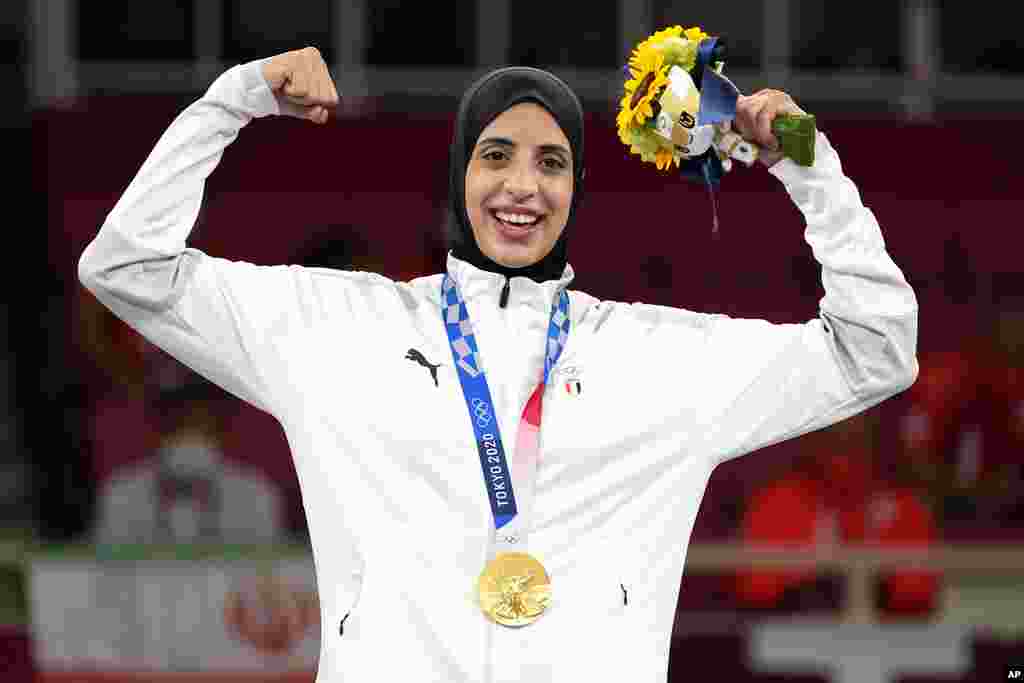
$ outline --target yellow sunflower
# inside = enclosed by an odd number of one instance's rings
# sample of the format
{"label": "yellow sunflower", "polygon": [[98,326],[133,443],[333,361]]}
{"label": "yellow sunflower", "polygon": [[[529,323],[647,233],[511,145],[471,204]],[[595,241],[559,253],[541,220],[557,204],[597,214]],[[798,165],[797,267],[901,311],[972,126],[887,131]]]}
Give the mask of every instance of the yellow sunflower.
{"label": "yellow sunflower", "polygon": [[692,27],[684,30],[683,35],[685,38],[691,41],[698,42],[711,37],[698,27]]}
{"label": "yellow sunflower", "polygon": [[654,164],[660,170],[670,170],[673,164],[678,167],[681,162],[681,153],[663,139],[645,123],[654,116],[653,103],[669,81],[668,72],[672,66],[678,66],[688,71],[693,68],[699,43],[709,36],[698,27],[684,29],[678,25],[658,31],[637,45],[630,57],[628,66],[631,77],[625,84],[625,91],[616,120],[620,140],[629,147],[630,153],[639,155],[642,161]]}
{"label": "yellow sunflower", "polygon": [[[649,49],[654,49],[664,52],[666,45],[678,44],[680,40],[691,41],[695,46],[710,36],[699,27],[692,27],[685,29],[677,25],[656,32],[652,35],[637,45],[630,57],[630,63],[632,67],[640,54]],[[677,63],[686,70],[692,67],[692,64]]]}
{"label": "yellow sunflower", "polygon": [[667,149],[663,148],[659,148],[656,154],[655,163],[658,170],[669,170],[673,163],[673,161],[678,168],[680,161],[679,156]]}
{"label": "yellow sunflower", "polygon": [[664,146],[657,137],[645,128],[631,128],[619,131],[620,140],[629,147],[629,152],[640,156],[642,161],[654,164],[660,169],[667,170],[674,164],[679,167],[681,154]]}
{"label": "yellow sunflower", "polygon": [[669,65],[665,64],[664,56],[659,51],[644,48],[630,67],[632,78],[625,83],[625,94],[620,103],[620,111],[616,120],[620,130],[633,126],[642,126],[646,120],[654,115],[652,102],[668,82]]}
{"label": "yellow sunflower", "polygon": [[669,37],[678,37],[683,34],[683,30],[681,26],[677,25],[656,32],[641,42],[635,47],[630,60],[631,65],[638,55]]}

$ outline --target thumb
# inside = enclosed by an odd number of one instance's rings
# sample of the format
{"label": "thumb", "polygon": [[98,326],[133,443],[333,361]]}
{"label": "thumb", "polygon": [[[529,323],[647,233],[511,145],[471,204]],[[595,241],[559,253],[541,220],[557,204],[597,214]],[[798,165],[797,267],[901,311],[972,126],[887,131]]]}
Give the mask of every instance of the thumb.
{"label": "thumb", "polygon": [[300,104],[286,97],[282,96],[277,98],[281,115],[308,120],[318,124],[326,122],[329,117],[329,113],[326,107],[322,105],[316,105],[310,106]]}
{"label": "thumb", "polygon": [[316,105],[311,107],[307,107],[303,117],[315,123],[320,124],[326,123],[328,119],[329,115],[327,108],[321,105]]}

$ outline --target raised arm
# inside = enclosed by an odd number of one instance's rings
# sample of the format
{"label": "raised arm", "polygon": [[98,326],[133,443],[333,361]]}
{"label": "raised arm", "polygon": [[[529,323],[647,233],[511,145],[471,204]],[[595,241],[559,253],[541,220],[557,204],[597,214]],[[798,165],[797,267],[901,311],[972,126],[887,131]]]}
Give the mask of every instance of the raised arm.
{"label": "raised arm", "polygon": [[284,113],[324,124],[329,106],[337,102],[337,93],[318,51],[308,48],[232,68],[219,77],[202,97],[184,110],[164,133],[79,260],[79,279],[105,306],[155,344],[232,393],[272,413],[267,381],[274,362],[267,343],[308,321],[312,295],[308,276],[298,268],[257,266],[213,258],[185,245],[199,212],[205,184],[226,149],[253,118]]}
{"label": "raised arm", "polygon": [[716,412],[707,416],[715,454],[720,459],[738,456],[767,445],[823,427],[860,412],[909,387],[917,376],[917,302],[911,287],[889,255],[875,216],[862,202],[855,184],[844,175],[839,158],[823,133],[817,133],[814,166],[805,169],[784,158],[770,166],[770,172],[780,179],[806,221],[805,237],[821,267],[825,295],[821,301],[819,317],[801,325],[776,325],[763,321],[716,317],[710,322],[707,343],[719,378],[707,403]]}

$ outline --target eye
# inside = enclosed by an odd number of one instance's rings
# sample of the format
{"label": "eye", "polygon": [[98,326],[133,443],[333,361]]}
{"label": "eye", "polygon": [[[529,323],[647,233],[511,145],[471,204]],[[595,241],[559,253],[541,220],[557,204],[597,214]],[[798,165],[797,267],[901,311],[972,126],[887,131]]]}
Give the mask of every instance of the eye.
{"label": "eye", "polygon": [[565,170],[567,167],[567,163],[557,156],[549,156],[543,158],[541,162],[546,170],[557,171]]}
{"label": "eye", "polygon": [[488,161],[503,161],[509,158],[505,151],[501,149],[494,148],[486,151],[481,154],[481,158]]}

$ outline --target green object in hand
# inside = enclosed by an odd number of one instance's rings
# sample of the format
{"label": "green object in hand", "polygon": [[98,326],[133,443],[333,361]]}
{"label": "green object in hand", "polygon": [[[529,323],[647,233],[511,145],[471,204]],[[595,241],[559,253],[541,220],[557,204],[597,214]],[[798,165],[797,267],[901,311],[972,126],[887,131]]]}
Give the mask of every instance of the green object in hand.
{"label": "green object in hand", "polygon": [[814,161],[814,154],[816,127],[816,121],[814,116],[809,114],[779,114],[772,122],[772,133],[780,140],[782,154],[802,166],[811,166]]}

